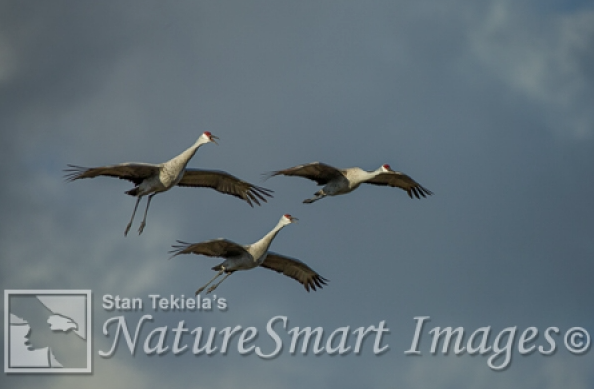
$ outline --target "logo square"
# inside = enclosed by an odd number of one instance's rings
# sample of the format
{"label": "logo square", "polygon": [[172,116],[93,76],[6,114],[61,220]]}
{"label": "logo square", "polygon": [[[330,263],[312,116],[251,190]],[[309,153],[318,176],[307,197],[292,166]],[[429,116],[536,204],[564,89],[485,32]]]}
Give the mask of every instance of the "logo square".
{"label": "logo square", "polygon": [[4,354],[5,358],[4,369],[5,373],[40,373],[49,374],[72,373],[92,373],[92,358],[91,313],[92,303],[91,290],[4,290]]}

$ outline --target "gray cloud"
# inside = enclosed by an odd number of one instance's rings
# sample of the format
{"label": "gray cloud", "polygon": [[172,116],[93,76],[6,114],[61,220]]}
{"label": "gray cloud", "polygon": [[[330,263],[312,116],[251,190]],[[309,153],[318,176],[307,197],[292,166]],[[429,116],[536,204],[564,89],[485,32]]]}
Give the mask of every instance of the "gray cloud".
{"label": "gray cloud", "polygon": [[[156,325],[176,326],[179,320],[206,328],[236,325],[262,327],[274,315],[287,315],[291,326],[356,327],[388,322],[390,351],[382,356],[291,356],[285,353],[271,362],[231,352],[226,356],[131,357],[123,344],[112,359],[95,358],[92,377],[3,376],[0,381],[15,388],[41,384],[64,387],[145,386],[171,382],[208,388],[250,384],[293,387],[429,386],[550,387],[586,388],[593,382],[588,355],[576,357],[561,349],[553,356],[515,356],[508,370],[496,373],[487,368],[486,358],[463,355],[407,357],[416,316],[430,315],[432,326],[494,327],[591,327],[592,215],[592,118],[591,26],[591,10],[577,5],[571,10],[505,1],[471,2],[460,0],[419,5],[413,2],[251,2],[204,2],[100,4],[90,3],[3,3],[0,7],[0,156],[4,169],[0,250],[3,262],[0,278],[5,288],[93,289],[95,351],[108,349],[112,341],[99,333],[104,321],[117,314],[100,308],[102,294],[145,297],[149,293],[189,295],[211,277],[216,260],[188,255],[169,261],[167,252],[176,239],[195,241],[225,237],[244,244],[258,240],[287,211],[301,220],[280,233],[271,249],[303,260],[331,281],[322,291],[308,294],[295,281],[263,268],[231,275],[218,292],[231,306],[226,313],[155,314]],[[162,163],[187,147],[206,129],[221,137],[220,146],[205,145],[189,166],[221,169],[276,191],[271,202],[254,210],[234,198],[205,189],[176,188],[154,198],[144,235],[122,236],[135,201],[122,193],[132,185],[109,177],[63,183],[62,170],[68,163],[95,166],[131,161]],[[436,194],[420,202],[395,189],[366,186],[350,194],[307,205],[300,203],[318,189],[311,181],[280,176],[260,183],[261,173],[317,160],[341,167],[359,166],[371,170],[386,162],[410,175]],[[125,314],[134,324],[140,313]]]}

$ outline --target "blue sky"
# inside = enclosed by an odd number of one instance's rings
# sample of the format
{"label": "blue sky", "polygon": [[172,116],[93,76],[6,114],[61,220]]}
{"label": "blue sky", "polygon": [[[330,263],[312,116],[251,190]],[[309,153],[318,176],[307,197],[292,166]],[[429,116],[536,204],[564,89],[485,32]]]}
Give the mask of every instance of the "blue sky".
{"label": "blue sky", "polygon": [[[579,357],[565,350],[559,337],[555,355],[515,355],[506,371],[496,372],[487,367],[487,356],[429,355],[427,333],[422,356],[404,356],[411,344],[416,316],[431,316],[429,327],[462,326],[469,332],[488,325],[496,333],[510,326],[539,328],[538,344],[544,344],[543,331],[549,327],[584,327],[594,334],[594,317],[591,312],[593,243],[594,153],[594,9],[591,2],[448,1],[204,2],[124,2],[0,2],[0,160],[3,164],[0,280],[5,289],[93,289],[94,298],[94,375],[73,377],[1,376],[0,382],[11,387],[117,387],[179,384],[215,388],[245,385],[267,387],[460,387],[589,388],[593,386],[592,351]],[[100,308],[103,294],[146,298],[147,294],[190,295],[212,276],[213,259],[187,255],[167,261],[169,248],[177,239],[193,242],[222,237],[241,243],[253,243],[271,229],[285,212],[301,220],[281,231],[270,249],[303,260],[331,281],[322,291],[307,294],[295,281],[264,269],[234,274],[216,291],[229,302],[227,312],[154,314],[159,323],[174,328],[181,319],[193,327],[255,326],[263,330],[270,317],[287,315],[290,326],[355,327],[388,323],[390,351],[379,356],[282,355],[272,360],[240,355],[132,357],[123,346],[110,360],[97,356],[95,351],[109,349],[111,340],[100,333],[103,322],[117,314]],[[135,235],[140,215],[127,238],[122,235],[135,201],[124,194],[130,183],[104,177],[65,184],[62,177],[65,165],[99,166],[130,161],[159,163],[188,148],[206,129],[221,138],[219,144],[202,146],[188,166],[222,170],[275,191],[274,200],[253,209],[235,198],[204,189],[177,188],[154,198],[143,235]],[[400,190],[367,185],[348,195],[301,204],[318,189],[311,181],[280,176],[261,183],[262,173],[313,161],[372,170],[385,163],[408,174],[436,194],[425,200],[411,200]],[[133,324],[143,313],[125,313]]]}

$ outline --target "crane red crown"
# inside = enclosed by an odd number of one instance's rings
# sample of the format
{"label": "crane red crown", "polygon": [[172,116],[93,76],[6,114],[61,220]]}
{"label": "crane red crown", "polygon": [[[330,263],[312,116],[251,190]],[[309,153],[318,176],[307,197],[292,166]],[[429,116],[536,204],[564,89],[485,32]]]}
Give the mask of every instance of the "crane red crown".
{"label": "crane red crown", "polygon": [[389,164],[385,164],[383,165],[382,166],[382,167],[388,170],[391,170],[391,168]]}
{"label": "crane red crown", "polygon": [[205,130],[204,135],[210,138],[212,136],[211,132],[207,131],[206,132]]}
{"label": "crane red crown", "polygon": [[290,220],[292,217],[290,214],[284,214],[284,217]]}

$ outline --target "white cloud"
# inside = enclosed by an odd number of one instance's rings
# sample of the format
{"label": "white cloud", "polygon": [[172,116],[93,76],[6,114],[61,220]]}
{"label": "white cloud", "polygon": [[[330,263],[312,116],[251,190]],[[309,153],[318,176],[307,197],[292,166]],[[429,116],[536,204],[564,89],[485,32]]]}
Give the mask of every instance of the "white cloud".
{"label": "white cloud", "polygon": [[505,0],[494,2],[483,18],[479,17],[476,26],[470,30],[470,42],[472,51],[488,69],[503,81],[546,108],[551,109],[562,119],[559,125],[561,131],[578,138],[594,136],[594,130],[590,124],[594,117],[591,110],[592,96],[592,74],[587,65],[594,40],[594,10],[579,10],[573,13],[535,14],[536,10],[520,8],[516,3]]}
{"label": "white cloud", "polygon": [[[494,372],[487,367],[486,358],[474,357],[466,355],[459,357],[452,356],[431,358],[425,356],[415,361],[405,374],[406,387],[411,388],[446,387],[456,387],[465,386],[477,388],[521,387],[527,389],[553,389],[561,387],[569,389],[584,389],[589,387],[588,382],[591,376],[585,358],[557,354],[551,357],[544,357],[537,354],[533,354],[526,357],[514,356],[514,360],[508,369],[498,372]],[[526,363],[531,364],[536,363],[530,374],[526,374]],[[478,359],[470,363],[463,359]]]}
{"label": "white cloud", "polygon": [[136,387],[151,387],[158,386],[155,381],[160,381],[157,377],[148,374],[144,371],[140,371],[131,366],[119,362],[109,364],[109,374],[101,374],[100,380],[94,377],[84,376],[74,377],[66,375],[58,375],[50,381],[45,382],[43,386],[49,389],[63,389],[84,387],[89,389],[110,387],[114,388],[127,386]]}

